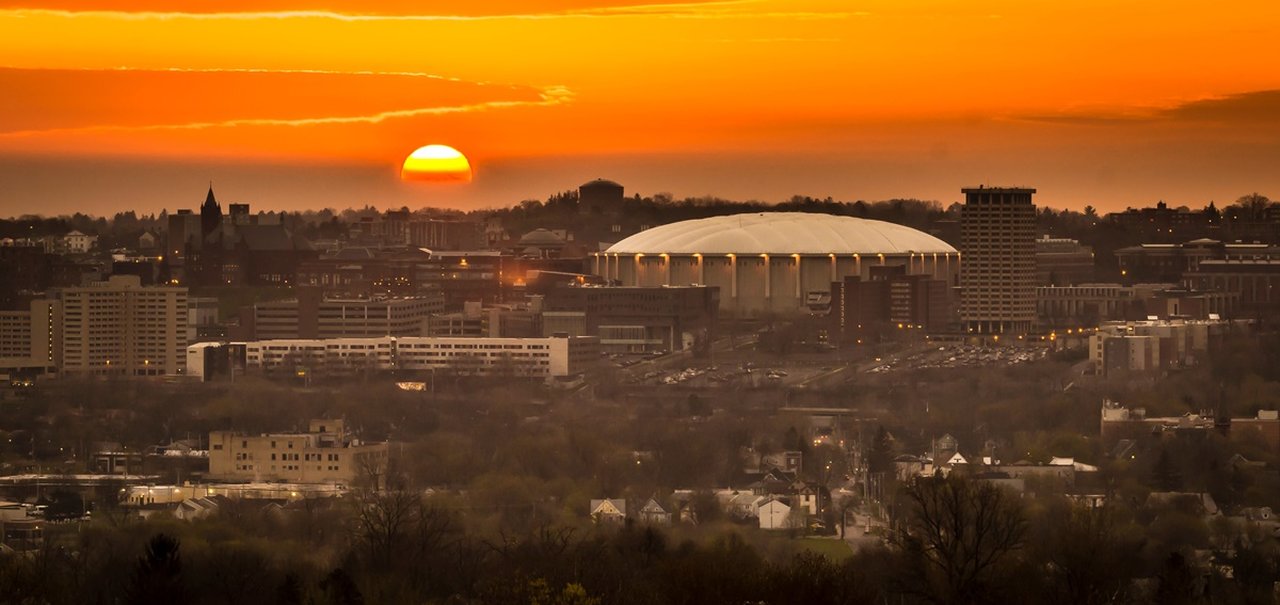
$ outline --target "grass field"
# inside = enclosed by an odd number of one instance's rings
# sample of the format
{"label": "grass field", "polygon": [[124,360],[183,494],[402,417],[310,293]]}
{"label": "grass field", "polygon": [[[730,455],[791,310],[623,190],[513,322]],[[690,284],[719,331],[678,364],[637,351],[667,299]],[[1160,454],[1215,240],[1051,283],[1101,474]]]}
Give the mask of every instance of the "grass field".
{"label": "grass field", "polygon": [[837,562],[842,561],[852,556],[852,551],[848,543],[842,539],[834,538],[802,538],[797,541],[803,548],[823,555]]}

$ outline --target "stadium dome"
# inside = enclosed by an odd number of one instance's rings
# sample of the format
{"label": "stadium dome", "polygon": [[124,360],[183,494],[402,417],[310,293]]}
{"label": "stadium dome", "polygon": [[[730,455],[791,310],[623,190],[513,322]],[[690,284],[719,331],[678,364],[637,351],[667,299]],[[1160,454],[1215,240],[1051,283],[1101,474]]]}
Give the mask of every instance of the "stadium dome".
{"label": "stadium dome", "polygon": [[730,254],[851,254],[956,253],[956,249],[937,238],[909,227],[888,222],[836,215],[794,212],[768,212],[720,216],[684,221],[656,227],[631,236],[610,247],[607,253],[630,254]]}
{"label": "stadium dome", "polygon": [[912,228],[888,222],[817,213],[765,212],[712,217],[668,224],[637,233],[592,256],[596,274],[622,286],[674,286],[705,285],[719,288],[720,309],[745,318],[769,313],[784,314],[821,313],[831,305],[833,285],[852,279],[869,280],[901,275],[939,282],[942,289],[955,285],[961,257],[955,248],[935,237]]}

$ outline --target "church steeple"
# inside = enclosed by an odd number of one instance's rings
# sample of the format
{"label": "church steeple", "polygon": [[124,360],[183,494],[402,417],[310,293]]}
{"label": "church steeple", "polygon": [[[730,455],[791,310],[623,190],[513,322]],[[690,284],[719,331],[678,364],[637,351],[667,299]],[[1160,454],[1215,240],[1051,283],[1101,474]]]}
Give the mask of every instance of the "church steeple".
{"label": "church steeple", "polygon": [[217,207],[218,205],[212,187],[212,181],[210,181],[208,192],[203,206],[212,206]]}
{"label": "church steeple", "polygon": [[222,217],[222,211],[215,197],[212,187],[211,181],[205,201],[201,207],[201,228],[203,237],[207,238],[221,227]]}

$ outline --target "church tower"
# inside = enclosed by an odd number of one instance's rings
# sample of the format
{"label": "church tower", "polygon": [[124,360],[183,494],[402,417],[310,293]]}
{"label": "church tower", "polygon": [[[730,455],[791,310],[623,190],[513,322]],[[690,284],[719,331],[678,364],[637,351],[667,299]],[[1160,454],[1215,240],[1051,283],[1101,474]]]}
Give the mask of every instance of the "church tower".
{"label": "church tower", "polygon": [[222,220],[222,212],[220,206],[216,200],[212,188],[212,183],[210,185],[205,202],[202,204],[200,213],[201,219],[201,227],[202,241],[220,229]]}

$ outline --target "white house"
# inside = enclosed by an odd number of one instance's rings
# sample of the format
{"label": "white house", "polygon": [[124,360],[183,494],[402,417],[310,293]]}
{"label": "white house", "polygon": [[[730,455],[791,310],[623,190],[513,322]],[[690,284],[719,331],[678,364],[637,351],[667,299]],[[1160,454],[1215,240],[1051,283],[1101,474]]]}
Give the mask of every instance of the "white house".
{"label": "white house", "polygon": [[790,519],[792,510],[791,506],[780,500],[771,498],[760,504],[758,508],[758,513],[759,527],[762,529],[787,529],[791,527]]}
{"label": "white house", "polygon": [[63,237],[64,244],[67,250],[73,253],[81,253],[88,252],[96,242],[97,236],[87,235],[74,229]]}

